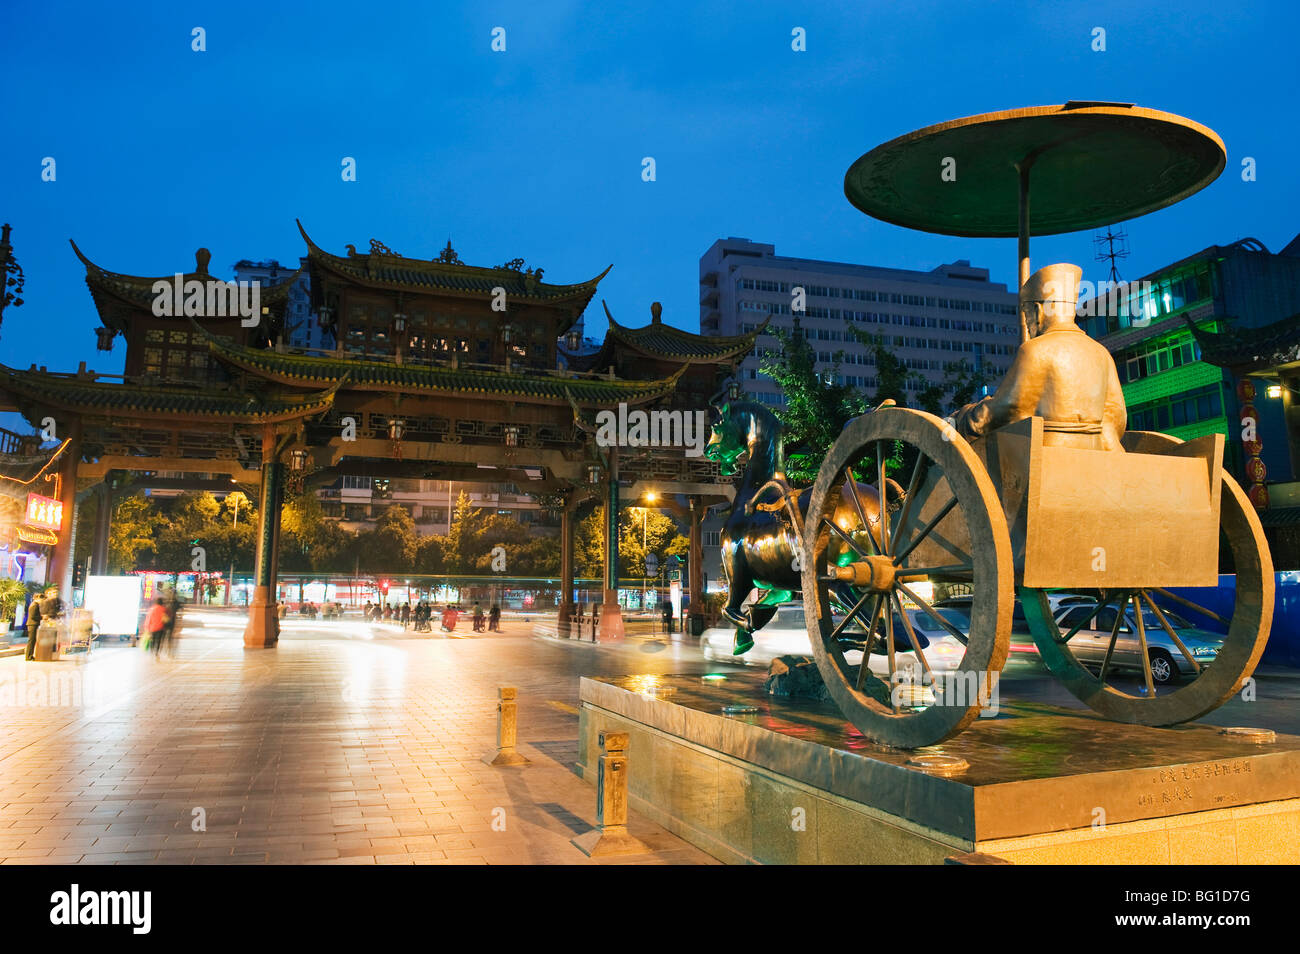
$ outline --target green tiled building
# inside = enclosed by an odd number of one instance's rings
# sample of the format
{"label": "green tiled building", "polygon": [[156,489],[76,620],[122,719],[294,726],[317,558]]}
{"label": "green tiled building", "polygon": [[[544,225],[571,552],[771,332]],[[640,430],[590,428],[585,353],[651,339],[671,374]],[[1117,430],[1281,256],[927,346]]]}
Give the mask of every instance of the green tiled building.
{"label": "green tiled building", "polygon": [[[1080,303],[1080,325],[1113,353],[1124,389],[1130,429],[1161,431],[1185,440],[1217,432],[1227,436],[1225,463],[1236,478],[1246,484],[1236,381],[1232,373],[1206,361],[1190,325],[1209,333],[1266,326],[1300,311],[1300,235],[1279,253],[1272,253],[1256,239],[1244,239],[1227,246],[1212,246],[1128,284],[1121,298],[1111,297],[1108,307],[1102,307],[1100,298]],[[1259,433],[1270,482],[1297,480],[1281,400],[1262,396],[1255,401],[1259,414]]]}

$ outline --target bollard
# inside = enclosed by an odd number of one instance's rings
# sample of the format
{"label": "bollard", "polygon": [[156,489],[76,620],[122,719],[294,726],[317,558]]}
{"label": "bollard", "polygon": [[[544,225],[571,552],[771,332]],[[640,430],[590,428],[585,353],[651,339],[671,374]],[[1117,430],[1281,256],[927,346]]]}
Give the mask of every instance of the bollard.
{"label": "bollard", "polygon": [[516,696],[518,690],[513,687],[499,687],[497,752],[491,757],[484,757],[483,761],[493,766],[520,766],[529,764],[529,760],[516,752],[517,710]]}
{"label": "bollard", "polygon": [[599,732],[599,742],[602,751],[597,768],[597,828],[573,839],[572,843],[590,857],[643,853],[650,850],[644,843],[629,834],[627,828],[627,781],[628,759],[626,753],[629,735],[625,732]]}

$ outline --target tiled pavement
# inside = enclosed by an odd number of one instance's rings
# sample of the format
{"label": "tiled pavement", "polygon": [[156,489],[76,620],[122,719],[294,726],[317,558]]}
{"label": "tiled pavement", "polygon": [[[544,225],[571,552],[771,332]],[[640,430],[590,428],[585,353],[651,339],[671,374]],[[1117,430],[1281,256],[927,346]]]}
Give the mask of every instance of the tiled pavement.
{"label": "tiled pavement", "polygon": [[[612,651],[533,640],[522,622],[484,639],[360,638],[357,624],[309,625],[291,621],[277,650],[244,652],[233,619],[195,613],[174,657],[157,661],[135,648],[100,651],[87,663],[24,663],[20,658],[0,659],[0,863],[440,863],[591,863],[569,840],[595,824],[595,788],[574,776],[579,673],[703,671],[700,664],[674,660],[670,645]],[[497,769],[480,761],[495,743],[497,685],[518,685],[520,696],[520,749],[533,763],[524,769]],[[650,822],[634,817],[630,828],[656,851],[626,859],[629,863],[709,863],[713,860]]]}

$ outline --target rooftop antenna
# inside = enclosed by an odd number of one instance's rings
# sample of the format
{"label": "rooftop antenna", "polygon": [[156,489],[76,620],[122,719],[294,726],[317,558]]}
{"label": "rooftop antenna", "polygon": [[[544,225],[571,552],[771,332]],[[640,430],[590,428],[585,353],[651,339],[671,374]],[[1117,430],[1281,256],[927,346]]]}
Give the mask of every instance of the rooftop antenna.
{"label": "rooftop antenna", "polygon": [[1116,264],[1117,259],[1127,258],[1129,255],[1127,231],[1121,227],[1110,226],[1103,232],[1094,233],[1093,243],[1097,250],[1095,261],[1110,261],[1109,281],[1116,284],[1122,283]]}

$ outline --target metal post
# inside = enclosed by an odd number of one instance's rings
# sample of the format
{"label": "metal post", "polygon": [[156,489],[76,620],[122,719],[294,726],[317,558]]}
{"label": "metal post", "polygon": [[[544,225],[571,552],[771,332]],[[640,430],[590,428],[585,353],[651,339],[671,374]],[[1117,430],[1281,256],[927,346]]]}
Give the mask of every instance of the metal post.
{"label": "metal post", "polygon": [[572,843],[590,857],[641,853],[650,850],[644,843],[630,835],[627,828],[628,810],[628,758],[626,754],[629,736],[626,732],[601,732],[598,736],[601,752],[597,767],[597,811],[596,828],[574,839]]}
{"label": "metal post", "polygon": [[513,687],[499,687],[497,752],[491,757],[485,757],[482,761],[495,766],[519,766],[529,764],[529,760],[516,752],[517,718],[517,689]]}

